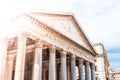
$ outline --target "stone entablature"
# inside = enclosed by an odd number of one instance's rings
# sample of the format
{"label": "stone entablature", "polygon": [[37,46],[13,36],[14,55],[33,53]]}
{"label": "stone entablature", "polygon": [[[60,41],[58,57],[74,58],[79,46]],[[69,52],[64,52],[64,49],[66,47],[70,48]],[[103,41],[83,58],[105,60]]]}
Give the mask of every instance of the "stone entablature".
{"label": "stone entablature", "polygon": [[[33,39],[41,38],[45,41],[49,43],[51,43],[58,46],[59,47],[65,49],[65,50],[74,54],[78,56],[86,59],[87,60],[92,60],[89,62],[94,62],[94,57],[95,53],[94,55],[95,52],[85,47],[80,44],[79,44],[73,40],[71,40],[71,38],[74,39],[74,37],[75,33],[73,34],[68,34],[73,36],[70,37],[72,38],[67,37],[64,35],[56,31],[50,27],[48,26],[50,25],[45,24],[33,17],[27,14],[25,14],[22,16],[17,17],[18,21],[17,20],[13,21],[15,20],[12,21],[16,24],[14,25],[12,24],[11,26],[16,26],[21,27],[21,30],[24,30],[29,37]],[[78,39],[83,39],[87,42],[88,42],[84,36],[85,35],[81,35],[81,38],[78,37]],[[80,31],[76,29],[80,29],[75,27],[75,29],[76,31],[74,32]],[[86,45],[90,45],[89,48],[91,48],[91,45],[89,44]],[[78,34],[75,36],[79,35],[81,34]],[[83,34],[82,32],[79,33]],[[18,32],[16,35],[19,34]],[[74,19],[73,20],[75,23]],[[61,31],[60,29],[59,31]],[[84,42],[83,40],[82,42]],[[69,16],[70,18],[70,15]]]}
{"label": "stone entablature", "polygon": [[69,14],[71,13],[66,14],[62,15],[64,14],[45,13],[29,13],[26,15],[31,16],[31,18],[37,21],[39,21],[39,22],[44,24],[51,28],[51,29],[56,31],[65,36],[76,42],[78,44],[79,44],[89,50],[93,52],[92,49],[93,49],[91,45],[90,46],[90,42],[85,35],[83,31],[80,27],[81,27],[78,23],[74,16],[75,15]]}

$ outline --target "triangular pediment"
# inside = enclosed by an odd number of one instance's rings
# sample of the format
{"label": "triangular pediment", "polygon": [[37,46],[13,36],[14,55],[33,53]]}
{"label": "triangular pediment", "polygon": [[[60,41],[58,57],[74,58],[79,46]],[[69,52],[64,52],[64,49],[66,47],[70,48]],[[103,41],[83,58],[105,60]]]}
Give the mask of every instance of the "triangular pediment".
{"label": "triangular pediment", "polygon": [[92,52],[94,52],[94,50],[91,44],[88,39],[85,35],[83,31],[81,30],[81,26],[79,26],[79,25],[75,19],[73,15],[74,14],[68,13],[29,13],[29,15],[35,18],[43,23],[47,24],[49,26],[53,29],[65,36],[67,37],[78,44]]}

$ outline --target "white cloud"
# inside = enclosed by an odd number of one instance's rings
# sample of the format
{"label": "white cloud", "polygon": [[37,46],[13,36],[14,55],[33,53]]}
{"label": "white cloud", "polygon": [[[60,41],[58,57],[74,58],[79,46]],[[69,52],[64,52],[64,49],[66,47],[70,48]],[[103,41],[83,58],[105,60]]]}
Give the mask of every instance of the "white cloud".
{"label": "white cloud", "polygon": [[119,61],[120,57],[120,53],[109,53],[108,56],[108,58],[110,62],[111,67],[114,69],[120,68],[120,64],[119,66],[120,62],[120,59]]}
{"label": "white cloud", "polygon": [[[93,10],[92,8],[91,11],[87,14],[92,14],[88,16],[86,21],[86,19],[80,24],[82,24],[84,29],[87,33],[92,41],[93,42],[99,42],[99,41],[103,43],[104,43],[104,44],[107,48],[112,47],[120,47],[120,42],[119,44],[120,39],[119,37],[120,33],[120,29],[119,24],[120,26],[119,20],[120,22],[120,14],[119,16],[120,12],[119,9],[120,7],[116,5],[119,5],[120,3],[120,1],[116,3],[115,1],[115,3],[112,1],[111,0],[108,4],[108,2],[104,2],[105,0],[102,3],[102,1],[95,4],[95,7],[93,3],[92,5]],[[81,21],[84,19],[80,19]],[[99,6],[96,6],[97,5]]]}
{"label": "white cloud", "polygon": [[7,0],[3,0],[5,1],[0,1],[0,8],[1,12],[2,12],[0,17],[2,18],[0,19],[5,19],[15,15],[18,15],[20,13],[30,11],[39,11],[43,10],[54,11],[69,11],[70,9],[69,5],[70,6],[75,0],[67,1],[69,0],[13,0],[11,1]]}

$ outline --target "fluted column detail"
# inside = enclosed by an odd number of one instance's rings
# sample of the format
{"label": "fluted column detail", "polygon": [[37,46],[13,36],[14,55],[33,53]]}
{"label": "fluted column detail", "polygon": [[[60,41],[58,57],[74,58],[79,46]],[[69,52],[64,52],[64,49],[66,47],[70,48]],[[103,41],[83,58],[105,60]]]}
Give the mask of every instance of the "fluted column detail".
{"label": "fluted column detail", "polygon": [[61,80],[67,80],[67,67],[66,64],[67,66],[66,61],[66,56],[67,52],[65,51],[64,50],[61,54]]}
{"label": "fluted column detail", "polygon": [[91,66],[91,80],[95,80],[95,66],[92,62],[90,66]]}
{"label": "fluted column detail", "polygon": [[16,59],[16,63],[15,72],[15,76],[14,80],[24,80],[24,72],[25,64],[25,60],[26,46],[26,38],[27,40],[25,33],[21,33],[18,37],[18,43],[17,52],[16,57],[17,55]]}
{"label": "fluted column detail", "polygon": [[72,55],[71,58],[71,80],[76,80],[76,59],[75,55]]}
{"label": "fluted column detail", "polygon": [[50,54],[49,63],[49,80],[56,80],[56,50],[55,46],[52,46],[49,50]]}
{"label": "fluted column detail", "polygon": [[37,41],[36,44],[35,52],[34,65],[34,69],[33,76],[33,80],[42,80],[42,56],[43,42],[41,41]]}
{"label": "fluted column detail", "polygon": [[84,75],[83,70],[83,62],[84,60],[83,59],[79,59],[79,80],[84,80],[84,76],[83,73]]}
{"label": "fluted column detail", "polygon": [[90,80],[90,75],[89,66],[89,62],[85,62],[85,76],[86,80]]}

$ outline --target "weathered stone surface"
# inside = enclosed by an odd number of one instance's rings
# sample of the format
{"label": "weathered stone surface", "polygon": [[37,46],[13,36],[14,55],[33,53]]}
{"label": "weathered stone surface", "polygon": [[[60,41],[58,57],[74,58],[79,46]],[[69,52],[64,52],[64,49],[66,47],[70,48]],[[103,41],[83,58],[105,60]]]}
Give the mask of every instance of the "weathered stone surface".
{"label": "weathered stone surface", "polygon": [[86,48],[87,49],[91,51],[93,51],[92,48],[92,46],[91,46],[89,41],[87,39],[83,31],[80,27],[82,27],[76,22],[78,21],[74,19],[76,18],[72,15],[74,14],[67,13],[69,14],[57,14],[59,15],[52,13],[54,14],[50,13],[46,14],[47,13],[34,13],[29,15],[31,15],[31,16],[44,23],[45,24],[46,24],[53,29],[67,37],[79,44]]}
{"label": "weathered stone surface", "polygon": [[16,63],[15,72],[15,76],[14,80],[24,80],[24,72],[25,64],[25,60],[26,46],[26,39],[27,39],[25,35],[21,33],[18,37],[18,45],[17,54]]}
{"label": "weathered stone surface", "polygon": [[[36,80],[43,80],[45,75],[47,80],[57,80],[59,79],[66,80],[67,77],[67,79],[76,80],[76,68],[77,64],[76,64],[78,57],[79,59],[81,58],[85,60],[83,61],[87,61],[91,63],[94,63],[95,54],[96,54],[89,41],[80,27],[75,19],[75,17],[73,15],[69,14],[47,14],[41,13],[43,14],[33,14],[27,13],[15,18],[13,21],[9,22],[9,24],[6,24],[7,26],[20,27],[18,31],[23,32],[25,32],[21,34],[21,36],[19,32],[15,33],[16,34],[10,38],[13,38],[9,41],[8,48],[10,49],[4,48],[3,49],[2,46],[4,45],[0,45],[1,47],[2,49],[0,51],[2,54],[3,50],[5,55],[6,54],[9,56],[13,54],[16,59],[11,66],[10,71],[10,73],[14,76],[15,76],[14,80],[31,80],[29,79]],[[27,53],[28,54],[29,54],[32,53],[34,58],[34,61],[25,57]],[[37,45],[35,44],[37,40],[43,41],[44,46]],[[60,57],[61,54],[60,51],[67,51],[66,56],[64,56]],[[88,66],[86,69],[87,76],[87,80],[89,79],[88,72]],[[3,66],[2,65],[2,69],[0,65],[0,78],[1,76],[2,70]],[[44,75],[42,76],[42,72],[43,73],[42,69],[45,69]],[[47,51],[42,51],[42,50],[42,46],[44,50],[46,50]],[[3,56],[1,53],[0,55],[2,55],[0,58],[3,59],[2,56]],[[70,63],[72,63],[68,66],[66,65]],[[17,39],[15,38],[19,36],[19,38]],[[11,77],[11,75],[10,75],[6,77]],[[67,67],[67,71],[65,71],[66,70],[65,68]],[[71,54],[73,56],[70,58]],[[56,71],[59,71],[57,74]],[[13,68],[12,70],[12,66],[13,64]],[[4,57],[5,60],[5,56],[4,55]],[[7,53],[8,50],[8,55]],[[64,61],[67,60],[66,62]],[[66,72],[65,74],[64,71]],[[44,57],[45,55],[45,59]]]}

